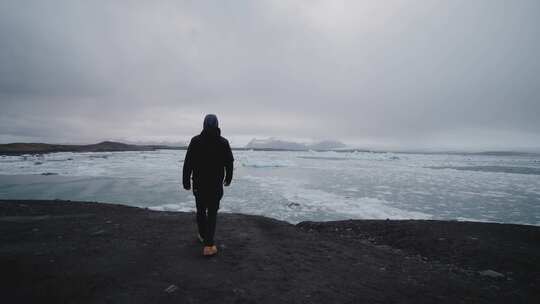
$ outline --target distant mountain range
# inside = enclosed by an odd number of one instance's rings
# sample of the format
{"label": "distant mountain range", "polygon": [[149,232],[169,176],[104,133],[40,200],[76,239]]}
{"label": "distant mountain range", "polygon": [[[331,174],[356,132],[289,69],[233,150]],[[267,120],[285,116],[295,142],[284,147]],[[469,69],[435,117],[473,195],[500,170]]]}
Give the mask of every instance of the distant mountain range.
{"label": "distant mountain range", "polygon": [[333,140],[326,140],[313,143],[300,143],[292,141],[288,141],[274,138],[264,139],[256,139],[254,138],[247,144],[245,148],[249,149],[272,150],[296,150],[300,151],[305,150],[328,150],[341,149],[347,146],[341,142]]}
{"label": "distant mountain range", "polygon": [[[0,144],[0,155],[9,155],[38,154],[60,152],[110,152],[133,151],[150,151],[163,149],[174,150],[185,150],[187,146],[155,145],[139,145],[110,141],[105,141],[95,144],[83,145],[61,144],[33,143],[18,143]],[[311,143],[301,143],[273,138],[267,139],[253,139],[243,148],[233,148],[233,150],[261,150],[266,151],[270,150],[289,151],[303,151],[312,150],[321,151],[354,152],[373,152],[382,153],[386,151],[382,150],[370,150],[347,147],[346,145],[338,141],[332,140],[328,140]],[[540,153],[536,152],[499,151],[466,152],[446,151],[393,151],[397,153],[416,154],[446,154],[469,155],[510,156],[529,156],[538,157]]]}
{"label": "distant mountain range", "polygon": [[120,142],[132,145],[143,146],[158,146],[179,147],[187,147],[189,143],[189,139],[186,143],[186,141],[138,141],[122,140],[118,140],[118,142]]}
{"label": "distant mountain range", "polygon": [[[0,144],[0,155],[40,154],[58,152],[98,152],[133,151],[150,151],[160,149],[186,149],[186,146],[157,145],[143,145],[129,144],[111,141],[104,141],[96,144],[83,145],[61,144],[33,143],[20,143]],[[308,144],[270,138],[265,140],[259,139],[254,139],[249,142],[245,148],[237,148],[234,150],[243,150],[247,149],[262,150],[291,150],[295,151],[310,150],[329,150],[338,149],[346,147],[344,144],[338,141],[327,140]]]}
{"label": "distant mountain range", "polygon": [[58,152],[104,152],[127,151],[150,151],[158,149],[172,149],[176,147],[157,145],[134,145],[110,141],[105,141],[96,144],[82,145],[67,145],[57,144],[35,143],[20,143],[0,144],[0,154],[9,155],[32,154],[36,154]]}

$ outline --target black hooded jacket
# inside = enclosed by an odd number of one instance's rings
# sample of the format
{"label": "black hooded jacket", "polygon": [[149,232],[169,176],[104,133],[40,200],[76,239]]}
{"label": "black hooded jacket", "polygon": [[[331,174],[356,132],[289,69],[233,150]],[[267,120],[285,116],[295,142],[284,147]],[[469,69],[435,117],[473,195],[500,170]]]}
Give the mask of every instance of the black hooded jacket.
{"label": "black hooded jacket", "polygon": [[193,189],[199,191],[218,191],[223,189],[223,183],[230,184],[233,174],[233,164],[234,158],[228,141],[220,135],[220,128],[205,128],[200,134],[192,138],[187,150],[183,167],[183,184],[184,188],[189,189],[191,185],[191,178],[193,181]]}

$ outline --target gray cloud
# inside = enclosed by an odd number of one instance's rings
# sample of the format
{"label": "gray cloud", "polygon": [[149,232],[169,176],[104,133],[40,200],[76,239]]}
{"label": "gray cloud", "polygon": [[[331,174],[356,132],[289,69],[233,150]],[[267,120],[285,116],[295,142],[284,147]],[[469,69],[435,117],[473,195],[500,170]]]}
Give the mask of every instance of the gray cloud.
{"label": "gray cloud", "polygon": [[0,2],[0,106],[0,141],[26,140],[90,142],[105,139],[183,140],[199,130],[204,113],[213,112],[220,116],[225,135],[240,145],[255,136],[313,139],[333,138],[364,146],[402,148],[503,149],[539,147],[540,138],[540,62],[536,59],[540,51],[540,4],[536,1],[387,1],[181,1],[4,1]]}

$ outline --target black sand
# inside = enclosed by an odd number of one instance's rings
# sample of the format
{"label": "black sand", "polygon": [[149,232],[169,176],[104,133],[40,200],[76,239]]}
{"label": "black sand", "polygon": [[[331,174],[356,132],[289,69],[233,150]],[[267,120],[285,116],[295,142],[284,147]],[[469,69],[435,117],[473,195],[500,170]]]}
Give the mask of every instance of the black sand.
{"label": "black sand", "polygon": [[56,201],[0,201],[0,248],[1,290],[3,303],[51,302],[58,303],[540,303],[540,227],[515,225],[435,221],[377,221],[365,220],[319,223],[304,222],[296,226],[268,218],[235,214],[219,214],[217,239],[220,251],[215,258],[203,258],[201,245],[195,240],[194,214],[159,212],[118,205]]}

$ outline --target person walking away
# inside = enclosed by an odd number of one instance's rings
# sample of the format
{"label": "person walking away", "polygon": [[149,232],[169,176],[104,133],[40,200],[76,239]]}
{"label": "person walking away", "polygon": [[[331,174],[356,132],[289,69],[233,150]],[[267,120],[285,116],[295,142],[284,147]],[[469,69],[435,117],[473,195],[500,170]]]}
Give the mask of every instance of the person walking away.
{"label": "person walking away", "polygon": [[199,240],[203,242],[204,246],[203,251],[203,256],[212,256],[217,254],[217,248],[214,243],[214,236],[216,227],[217,213],[223,193],[223,185],[229,186],[232,180],[233,174],[233,166],[234,158],[228,140],[221,136],[221,131],[218,125],[218,120],[216,115],[212,114],[207,114],[204,119],[202,132],[198,135],[194,136],[191,140],[186,153],[183,168],[183,186],[186,191],[192,188],[196,203],[196,208],[197,212],[196,217],[199,235]]}

